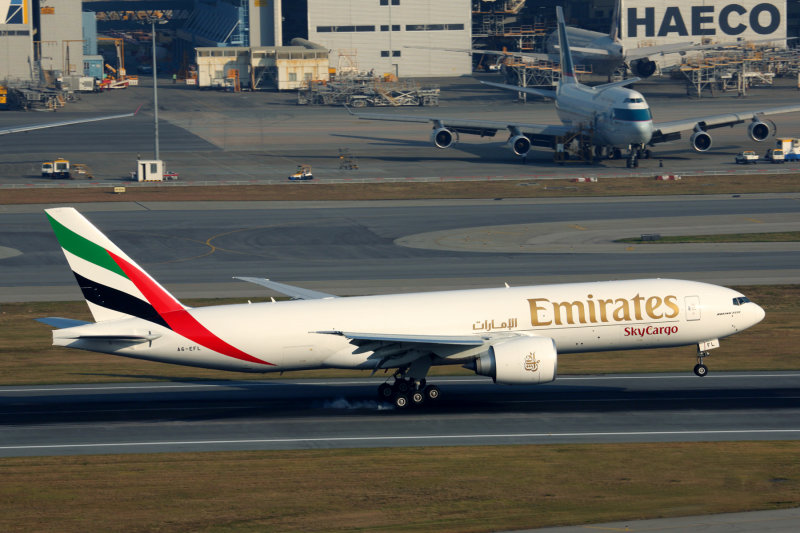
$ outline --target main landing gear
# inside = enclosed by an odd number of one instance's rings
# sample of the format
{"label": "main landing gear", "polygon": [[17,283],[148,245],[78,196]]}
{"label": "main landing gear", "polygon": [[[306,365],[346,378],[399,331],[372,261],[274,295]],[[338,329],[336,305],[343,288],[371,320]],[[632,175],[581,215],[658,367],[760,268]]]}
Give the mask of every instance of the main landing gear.
{"label": "main landing gear", "polygon": [[432,402],[437,400],[440,395],[440,389],[435,385],[427,385],[424,378],[417,380],[407,376],[402,372],[397,372],[394,376],[394,381],[392,384],[386,383],[381,384],[378,388],[378,395],[380,400],[392,403],[397,408],[405,408],[409,406],[420,406],[427,402]]}

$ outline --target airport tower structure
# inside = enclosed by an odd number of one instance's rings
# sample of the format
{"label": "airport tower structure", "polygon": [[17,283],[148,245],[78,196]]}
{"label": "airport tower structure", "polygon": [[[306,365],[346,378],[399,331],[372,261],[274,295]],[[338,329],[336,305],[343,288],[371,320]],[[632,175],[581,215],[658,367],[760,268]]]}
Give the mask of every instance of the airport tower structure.
{"label": "airport tower structure", "polygon": [[436,77],[469,75],[472,70],[470,55],[460,52],[441,50],[445,48],[465,50],[471,48],[471,0],[430,1],[426,0],[342,0],[335,2],[323,0],[307,0],[308,39],[330,49],[331,67],[338,67],[340,56],[352,56],[361,72],[373,71],[375,75],[391,74],[401,77]]}

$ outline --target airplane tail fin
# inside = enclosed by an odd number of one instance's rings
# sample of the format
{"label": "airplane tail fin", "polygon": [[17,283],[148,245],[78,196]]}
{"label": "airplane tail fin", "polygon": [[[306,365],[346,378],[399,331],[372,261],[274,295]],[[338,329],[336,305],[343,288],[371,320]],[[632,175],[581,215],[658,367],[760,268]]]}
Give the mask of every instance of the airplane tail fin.
{"label": "airplane tail fin", "polygon": [[187,308],[151,277],[119,248],[73,207],[45,209],[47,216],[96,322],[136,317],[166,326],[165,314]]}
{"label": "airplane tail fin", "polygon": [[611,27],[609,32],[609,36],[613,42],[617,43],[620,41],[620,37],[619,33],[620,29],[621,5],[621,0],[615,0],[614,7],[612,15]]}
{"label": "airplane tail fin", "polygon": [[560,62],[562,74],[559,84],[578,84],[575,74],[575,70],[569,45],[566,33],[566,27],[564,19],[563,10],[561,6],[556,6],[558,29],[558,33],[560,57]]}

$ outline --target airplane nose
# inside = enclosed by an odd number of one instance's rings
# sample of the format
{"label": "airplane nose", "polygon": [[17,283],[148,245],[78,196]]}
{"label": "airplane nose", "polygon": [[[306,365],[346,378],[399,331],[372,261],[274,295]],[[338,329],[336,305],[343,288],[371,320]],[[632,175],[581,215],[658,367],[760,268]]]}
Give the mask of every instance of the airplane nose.
{"label": "airplane nose", "polygon": [[753,323],[754,325],[762,321],[765,317],[765,313],[764,309],[757,304],[753,303],[754,308],[752,312],[753,318]]}

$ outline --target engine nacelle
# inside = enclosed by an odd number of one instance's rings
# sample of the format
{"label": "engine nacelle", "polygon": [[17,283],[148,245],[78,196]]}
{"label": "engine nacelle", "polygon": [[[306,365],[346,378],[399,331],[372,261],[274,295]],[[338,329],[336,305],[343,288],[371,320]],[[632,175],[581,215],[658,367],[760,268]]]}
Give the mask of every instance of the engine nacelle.
{"label": "engine nacelle", "polygon": [[707,151],[711,148],[712,144],[712,138],[707,132],[703,131],[697,131],[690,137],[690,142],[693,149],[698,152],[703,152]]}
{"label": "engine nacelle", "polygon": [[490,347],[489,351],[480,355],[475,361],[473,369],[477,374],[492,377],[495,383],[514,385],[531,385],[551,382],[555,380],[557,375],[557,352],[554,340],[547,337],[519,337],[498,343]]}
{"label": "engine nacelle", "polygon": [[457,135],[453,132],[445,128],[440,128],[438,129],[434,129],[431,134],[431,141],[436,147],[444,149],[444,148],[448,148],[455,144],[457,140]]}
{"label": "engine nacelle", "polygon": [[518,135],[509,139],[508,143],[513,151],[517,156],[525,156],[529,151],[531,147],[531,143],[530,139],[523,135]]}
{"label": "engine nacelle", "polygon": [[655,73],[657,66],[655,62],[647,58],[644,58],[630,62],[630,68],[633,74],[641,78],[647,78],[651,76]]}
{"label": "engine nacelle", "polygon": [[769,137],[770,133],[770,129],[768,125],[760,121],[754,120],[748,127],[748,135],[752,140],[761,142],[765,140]]}

